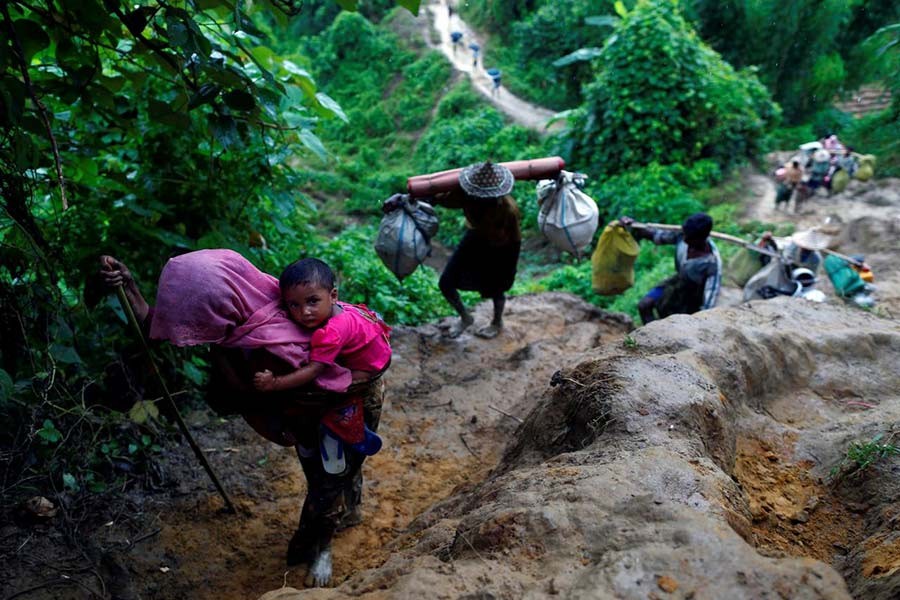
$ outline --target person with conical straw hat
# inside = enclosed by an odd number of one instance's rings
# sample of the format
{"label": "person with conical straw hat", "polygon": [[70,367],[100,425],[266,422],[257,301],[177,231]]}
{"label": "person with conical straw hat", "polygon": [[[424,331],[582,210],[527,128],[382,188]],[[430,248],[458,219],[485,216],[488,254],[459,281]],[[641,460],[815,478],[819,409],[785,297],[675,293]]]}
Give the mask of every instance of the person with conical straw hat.
{"label": "person with conical straw hat", "polygon": [[474,323],[474,319],[461,300],[459,290],[477,291],[485,298],[491,298],[493,302],[493,319],[489,325],[476,331],[476,335],[486,338],[496,337],[503,327],[502,317],[505,306],[505,294],[512,286],[515,277],[521,242],[520,213],[514,199],[509,195],[514,185],[514,177],[509,168],[487,161],[468,166],[460,172],[458,190],[437,195],[433,200],[434,204],[463,210],[466,220],[466,231],[444,270],[439,283],[441,292],[460,317],[460,321],[449,332],[449,337],[456,337]]}

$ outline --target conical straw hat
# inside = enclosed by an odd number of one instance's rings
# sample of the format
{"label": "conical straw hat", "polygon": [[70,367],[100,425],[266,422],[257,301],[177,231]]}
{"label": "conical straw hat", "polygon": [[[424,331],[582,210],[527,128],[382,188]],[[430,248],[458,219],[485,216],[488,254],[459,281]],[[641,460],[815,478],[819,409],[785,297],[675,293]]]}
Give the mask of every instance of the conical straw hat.
{"label": "conical straw hat", "polygon": [[509,193],[512,189],[514,182],[514,177],[511,171],[506,167],[487,161],[469,166],[463,169],[459,177],[460,186],[468,195],[479,198],[499,198]]}
{"label": "conical straw hat", "polygon": [[823,232],[815,229],[812,229],[796,233],[790,237],[792,242],[801,248],[808,250],[821,250],[827,248],[831,241],[831,237]]}

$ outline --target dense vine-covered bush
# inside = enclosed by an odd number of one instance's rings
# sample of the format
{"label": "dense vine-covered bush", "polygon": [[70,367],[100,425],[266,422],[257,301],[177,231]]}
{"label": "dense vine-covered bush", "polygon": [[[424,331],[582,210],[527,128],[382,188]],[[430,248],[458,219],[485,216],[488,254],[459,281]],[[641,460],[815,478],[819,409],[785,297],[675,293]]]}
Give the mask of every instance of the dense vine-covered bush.
{"label": "dense vine-covered bush", "polygon": [[606,220],[611,220],[623,215],[627,215],[643,221],[678,223],[691,214],[705,208],[694,196],[692,191],[714,185],[722,175],[718,167],[713,161],[703,160],[689,168],[679,164],[665,166],[655,163],[607,178],[589,182],[588,191],[597,202]]}
{"label": "dense vine-covered bush", "polygon": [[459,7],[464,17],[478,27],[490,30],[502,36],[508,32],[511,24],[524,18],[536,8],[542,4],[546,4],[548,0],[506,0],[501,2],[494,0],[468,0],[461,3]]}
{"label": "dense vine-covered bush", "polygon": [[673,1],[651,2],[643,0],[618,25],[598,61],[596,77],[584,90],[585,102],[573,117],[571,130],[574,157],[595,172],[614,174],[655,162],[662,164],[689,163],[704,158],[712,158],[724,167],[758,153],[763,132],[778,117],[778,109],[770,100],[767,91],[751,72],[737,72],[701,41],[682,18]]}

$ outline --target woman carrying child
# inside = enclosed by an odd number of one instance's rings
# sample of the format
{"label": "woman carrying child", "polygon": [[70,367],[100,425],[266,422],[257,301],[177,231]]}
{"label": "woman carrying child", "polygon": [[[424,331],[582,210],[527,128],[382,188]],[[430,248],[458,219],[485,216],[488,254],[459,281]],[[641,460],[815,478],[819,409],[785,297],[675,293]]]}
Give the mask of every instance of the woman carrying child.
{"label": "woman carrying child", "polygon": [[[277,392],[301,388],[310,384],[334,366],[349,368],[353,382],[374,381],[389,367],[391,352],[388,337],[390,328],[365,306],[340,302],[333,272],[323,260],[304,258],[287,267],[279,279],[283,304],[290,319],[304,332],[310,335],[309,363],[293,371],[278,376],[268,369],[254,373],[254,387],[261,392]],[[344,520],[360,521],[361,475],[358,488],[354,485],[364,459],[381,448],[381,440],[374,432],[380,412],[380,394],[371,394],[376,389],[369,385],[368,392],[350,392],[339,405],[328,408],[318,424],[307,418],[287,419],[285,431],[304,432],[296,441],[296,449],[308,478],[318,476],[321,467],[328,474],[340,477],[351,471],[355,477],[349,480],[345,502],[350,513]],[[308,562],[303,550],[321,543],[327,532],[313,526],[305,527],[302,514],[301,524],[290,544],[289,562]],[[327,510],[334,501],[330,494],[309,493],[304,504],[303,514]],[[310,567],[313,578],[330,579],[330,560],[327,566],[327,578],[320,558]],[[367,424],[364,415],[367,411],[370,417]]]}
{"label": "woman carrying child", "polygon": [[[165,340],[180,346],[211,344],[213,366],[207,400],[220,413],[240,413],[252,428],[272,442],[295,447],[307,480],[307,491],[298,528],[288,546],[288,564],[310,563],[307,585],[326,585],[331,578],[331,540],[337,528],[358,523],[362,483],[361,467],[367,452],[378,451],[377,427],[384,393],[380,377],[391,354],[386,342],[387,326],[378,322],[385,345],[378,344],[379,358],[354,372],[332,360],[327,344],[321,344],[317,355],[324,366],[316,366],[315,385],[301,390],[286,385],[283,391],[261,392],[254,388],[255,374],[271,373],[271,380],[298,384],[295,373],[310,363],[310,343],[314,330],[300,326],[309,322],[302,309],[292,321],[284,307],[278,280],[262,272],[237,253],[230,250],[199,250],[169,260],[160,277],[156,307],[150,308],[125,265],[110,256],[101,257],[101,275],[107,286],[121,286],[152,339]],[[360,428],[363,434],[361,444],[347,450],[342,473],[327,471],[320,456],[321,422],[346,420],[358,441]],[[325,293],[335,327],[341,325],[340,315],[355,309],[335,308],[336,295],[331,274],[331,288]],[[264,375],[256,384],[266,388]],[[328,286],[328,278],[315,282]],[[362,428],[358,416],[362,405]],[[298,304],[311,303],[308,297]]]}

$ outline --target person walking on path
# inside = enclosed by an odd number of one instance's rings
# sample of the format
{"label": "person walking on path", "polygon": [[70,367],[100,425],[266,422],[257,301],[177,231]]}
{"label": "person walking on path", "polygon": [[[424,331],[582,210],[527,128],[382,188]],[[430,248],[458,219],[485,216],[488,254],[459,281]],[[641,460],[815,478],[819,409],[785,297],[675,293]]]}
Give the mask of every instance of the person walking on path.
{"label": "person walking on path", "polygon": [[775,200],[775,207],[777,211],[783,203],[786,209],[788,204],[796,189],[802,182],[804,172],[799,160],[793,160],[788,163],[778,170],[780,172],[776,195]]}
{"label": "person walking on path", "polygon": [[[440,291],[460,317],[459,322],[449,331],[448,337],[456,338],[475,322],[462,301],[458,290],[478,291],[483,298],[491,298],[493,302],[493,318],[491,324],[476,331],[477,337],[495,338],[503,328],[502,318],[505,306],[505,293],[513,286],[521,244],[520,213],[514,199],[509,195],[514,185],[514,176],[508,168],[488,161],[471,165],[463,169],[459,176],[460,189],[440,194],[426,200],[435,205],[462,209],[466,218],[466,231],[444,270],[439,281]],[[391,210],[389,199],[384,210]]]}
{"label": "person walking on path", "polygon": [[151,339],[164,340],[179,346],[210,344],[212,366],[206,401],[219,414],[239,413],[256,432],[276,444],[295,447],[307,484],[298,527],[288,545],[287,565],[308,563],[307,585],[324,586],[330,582],[332,561],[331,540],[336,530],[359,523],[363,486],[362,465],[366,455],[358,452],[347,452],[347,467],[341,475],[326,472],[319,451],[318,425],[322,417],[347,396],[348,386],[363,396],[364,424],[372,433],[377,431],[383,400],[383,382],[379,379],[354,383],[352,370],[332,364],[316,377],[316,392],[292,390],[262,393],[253,388],[253,374],[266,371],[285,376],[309,361],[311,336],[287,317],[277,279],[260,271],[236,252],[220,249],[191,252],[169,260],[160,277],[155,308],[148,305],[126,265],[110,256],[101,256],[101,279],[110,289],[121,285],[138,319]]}
{"label": "person walking on path", "polygon": [[[649,239],[656,245],[671,244],[676,246],[675,260],[676,274],[650,290],[638,304],[638,311],[644,324],[674,314],[691,314],[714,307],[717,301],[721,283],[722,261],[714,243],[709,237],[713,224],[712,218],[704,213],[696,213],[686,219],[680,231],[676,231],[648,228],[631,230],[636,239]],[[623,217],[619,221],[627,228],[635,221],[629,217]]]}
{"label": "person walking on path", "polygon": [[450,35],[451,40],[453,49],[453,53],[456,54],[460,43],[463,36],[463,33],[459,31],[452,31]]}
{"label": "person walking on path", "polygon": [[472,66],[473,70],[477,68],[480,49],[480,45],[474,42],[469,44],[469,47],[472,51],[472,55],[473,59]]}
{"label": "person walking on path", "polygon": [[491,68],[486,71],[492,81],[492,88],[491,93],[493,97],[499,95],[500,88],[501,82],[501,71],[495,68]]}

